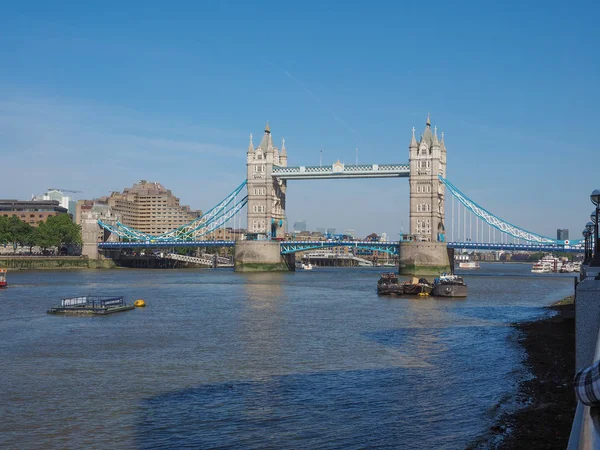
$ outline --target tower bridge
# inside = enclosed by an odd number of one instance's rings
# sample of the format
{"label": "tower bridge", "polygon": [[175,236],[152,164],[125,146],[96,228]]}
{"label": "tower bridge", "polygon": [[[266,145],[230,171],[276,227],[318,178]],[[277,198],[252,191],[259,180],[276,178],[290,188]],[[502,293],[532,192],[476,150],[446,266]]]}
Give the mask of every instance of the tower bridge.
{"label": "tower bridge", "polygon": [[[414,126],[408,149],[408,163],[382,163],[347,165],[339,161],[325,166],[289,166],[287,150],[283,139],[280,149],[274,145],[268,122],[259,144],[255,148],[251,134],[246,154],[247,178],[222,201],[200,217],[185,225],[159,235],[145,234],[119,222],[97,221],[99,225],[118,242],[99,242],[98,248],[105,251],[127,248],[152,247],[186,247],[235,246],[236,270],[293,270],[293,257],[296,252],[319,248],[349,246],[386,252],[399,256],[400,273],[429,275],[449,270],[448,248],[534,250],[560,249],[579,251],[578,241],[560,241],[524,230],[494,215],[470,199],[446,179],[447,151],[443,133],[439,136],[428,115],[423,132],[417,141]],[[316,242],[285,241],[286,217],[286,195],[289,181],[346,178],[408,178],[410,193],[410,239],[398,242],[379,243],[350,241]],[[246,239],[239,241],[205,241],[205,236],[225,225],[246,207],[247,231]],[[450,214],[446,212],[446,191],[453,195]],[[447,244],[447,223],[449,215],[451,226],[451,243]],[[491,242],[492,230],[500,234],[501,242]],[[488,225],[488,242],[483,242],[484,230],[484,224]],[[455,216],[454,201],[458,200],[458,210]],[[473,237],[472,217],[475,218],[475,232]],[[469,215],[469,226],[467,234],[467,211]]]}

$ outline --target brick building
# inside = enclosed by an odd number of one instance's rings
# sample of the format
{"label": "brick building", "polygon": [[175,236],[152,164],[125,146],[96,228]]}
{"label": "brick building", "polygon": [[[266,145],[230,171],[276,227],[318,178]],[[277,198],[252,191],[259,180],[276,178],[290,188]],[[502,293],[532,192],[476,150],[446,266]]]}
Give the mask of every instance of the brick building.
{"label": "brick building", "polygon": [[60,206],[59,202],[55,200],[37,200],[31,201],[9,200],[0,200],[0,216],[8,216],[6,217],[16,216],[21,220],[36,228],[40,222],[44,222],[49,216],[55,216],[68,213],[67,209]]}

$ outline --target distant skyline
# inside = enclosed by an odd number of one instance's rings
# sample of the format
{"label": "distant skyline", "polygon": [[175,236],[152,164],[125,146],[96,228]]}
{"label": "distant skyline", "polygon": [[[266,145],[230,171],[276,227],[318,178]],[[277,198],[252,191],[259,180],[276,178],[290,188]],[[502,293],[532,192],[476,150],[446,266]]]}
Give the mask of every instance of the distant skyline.
{"label": "distant skyline", "polygon": [[[536,233],[554,237],[558,228],[569,228],[570,239],[578,239],[593,207],[588,194],[600,185],[597,135],[600,61],[597,50],[600,38],[596,23],[600,7],[597,2],[505,2],[489,4],[478,2],[348,2],[342,4],[221,1],[177,3],[129,2],[114,7],[104,2],[51,3],[30,1],[3,5],[0,28],[0,198],[28,199],[55,185],[84,192],[74,198],[98,198],[142,180],[159,181],[193,209],[207,210],[234,189],[245,177],[245,153],[250,132],[258,142],[268,119],[276,146],[285,138],[290,165],[329,164],[339,159],[347,164],[361,163],[407,163],[412,126],[421,133],[428,113],[440,132],[444,131],[448,154],[448,178],[472,199],[503,219]],[[408,230],[408,183],[406,179],[318,181],[289,182],[287,202],[288,230],[296,220],[306,219],[311,228],[356,229],[358,236],[386,232],[390,240]]]}

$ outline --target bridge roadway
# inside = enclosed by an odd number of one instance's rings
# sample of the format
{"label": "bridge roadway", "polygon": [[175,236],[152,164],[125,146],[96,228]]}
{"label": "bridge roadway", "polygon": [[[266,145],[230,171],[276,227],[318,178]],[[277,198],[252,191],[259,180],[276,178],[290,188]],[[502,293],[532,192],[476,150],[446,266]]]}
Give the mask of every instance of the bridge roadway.
{"label": "bridge roadway", "polygon": [[[281,254],[288,254],[309,250],[345,246],[384,252],[397,255],[400,241],[381,242],[365,241],[280,241],[282,247]],[[545,244],[510,244],[463,242],[448,242],[448,248],[475,250],[533,251],[548,252],[564,252],[583,253],[584,249],[579,246],[568,246]],[[206,247],[235,247],[235,240],[222,240],[220,241],[184,241],[154,242],[150,241],[140,242],[106,242],[97,244],[99,249],[151,248],[162,248],[185,247],[191,248]]]}
{"label": "bridge roadway", "polygon": [[376,164],[348,165],[339,162],[326,166],[303,166],[287,167],[273,166],[272,177],[285,180],[320,179],[339,178],[379,178],[402,177],[409,177],[410,173],[410,168],[409,164]]}

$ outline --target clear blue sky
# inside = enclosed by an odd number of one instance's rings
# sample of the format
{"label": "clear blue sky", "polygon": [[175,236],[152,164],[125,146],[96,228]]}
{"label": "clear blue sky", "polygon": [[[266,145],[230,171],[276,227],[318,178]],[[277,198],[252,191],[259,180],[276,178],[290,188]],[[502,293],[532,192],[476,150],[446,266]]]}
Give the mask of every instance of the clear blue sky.
{"label": "clear blue sky", "polygon": [[[20,2],[4,3],[0,21],[0,198],[27,198],[53,187],[86,191],[77,198],[99,197],[143,179],[159,181],[194,208],[208,209],[238,185],[245,175],[245,153],[250,132],[258,143],[267,119],[276,142],[285,136],[290,165],[318,164],[321,149],[325,164],[339,159],[353,164],[357,147],[361,163],[407,162],[412,125],[421,131],[428,113],[445,136],[448,150],[448,178],[482,206],[515,224],[549,236],[564,226],[578,237],[592,209],[588,194],[600,185],[599,106],[599,2],[247,2]],[[288,222],[306,218],[309,227],[353,228],[363,235],[373,232],[399,233],[401,223],[408,232],[408,182],[403,179],[289,182]]]}

